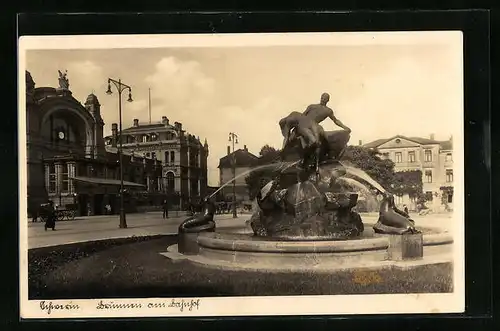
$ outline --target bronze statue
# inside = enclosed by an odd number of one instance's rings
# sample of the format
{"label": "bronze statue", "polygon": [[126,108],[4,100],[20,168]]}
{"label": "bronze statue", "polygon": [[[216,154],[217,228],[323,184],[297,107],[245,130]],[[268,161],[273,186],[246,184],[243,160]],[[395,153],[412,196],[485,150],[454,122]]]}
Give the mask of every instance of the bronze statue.
{"label": "bronze statue", "polygon": [[214,217],[216,210],[216,205],[208,198],[204,200],[204,209],[203,213],[196,214],[188,218],[180,224],[178,231],[180,233],[187,233],[210,232],[214,232],[216,227],[215,224]]}
{"label": "bronze statue", "polygon": [[[292,143],[297,138],[300,142],[302,153],[302,165],[305,170],[312,165],[312,157],[314,156],[316,173],[318,176],[319,166],[320,162],[330,159],[339,160],[342,156],[349,140],[351,129],[346,126],[338,119],[335,116],[332,109],[326,106],[330,97],[328,93],[323,93],[319,104],[310,104],[303,113],[293,112],[279,122],[284,141],[282,151]],[[320,123],[328,117],[337,125],[344,129],[342,130],[325,132]]]}
{"label": "bronze statue", "polygon": [[387,234],[396,234],[417,233],[421,232],[415,229],[415,222],[410,218],[408,214],[403,211],[399,210],[395,205],[394,196],[390,194],[385,194],[381,203],[379,213],[379,218],[377,223],[372,227],[376,233]]}
{"label": "bronze statue", "polygon": [[31,93],[34,91],[35,87],[35,83],[32,77],[30,72],[26,71],[25,73],[26,85],[26,91],[27,93]]}
{"label": "bronze statue", "polygon": [[363,232],[364,228],[361,217],[351,209],[356,205],[358,194],[344,193],[321,192],[313,181],[308,180],[299,184],[295,184],[286,188],[282,188],[278,179],[272,179],[258,193],[256,197],[258,208],[251,217],[250,224],[255,235],[261,237],[269,237],[286,239],[305,240],[312,237],[319,237],[335,239],[344,239],[356,236]]}
{"label": "bronze statue", "polygon": [[319,124],[323,121],[328,117],[338,126],[350,133],[351,129],[344,125],[340,120],[336,118],[332,109],[327,106],[327,104],[329,101],[330,97],[328,93],[324,93],[321,95],[320,104],[312,104],[307,107],[303,114],[312,120]]}
{"label": "bronze statue", "polygon": [[59,85],[61,89],[69,89],[69,80],[67,77],[67,70],[63,73],[59,70],[58,69],[59,77]]}
{"label": "bronze statue", "polygon": [[279,124],[284,138],[282,151],[285,151],[291,141],[297,140],[300,141],[303,156],[302,161],[302,168],[307,169],[313,165],[311,161],[312,156],[315,156],[316,173],[319,167],[319,161],[322,145],[326,140],[323,128],[317,123],[299,112],[292,112],[286,117],[280,120]]}

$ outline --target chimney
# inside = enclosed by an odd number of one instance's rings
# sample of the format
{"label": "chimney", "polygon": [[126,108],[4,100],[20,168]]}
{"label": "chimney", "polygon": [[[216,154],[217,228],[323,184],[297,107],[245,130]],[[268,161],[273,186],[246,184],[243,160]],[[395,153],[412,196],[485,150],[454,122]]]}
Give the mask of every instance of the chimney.
{"label": "chimney", "polygon": [[435,140],[435,136],[433,132],[431,135],[430,133],[430,138],[431,140]]}
{"label": "chimney", "polygon": [[229,155],[231,153],[230,148],[230,146],[227,146],[227,155]]}
{"label": "chimney", "polygon": [[133,125],[134,127],[138,127],[139,125],[139,120],[138,119],[134,119],[133,121]]}
{"label": "chimney", "polygon": [[362,146],[362,140],[359,140],[359,146]]}
{"label": "chimney", "polygon": [[169,125],[169,120],[166,116],[162,116],[162,124]]}
{"label": "chimney", "polygon": [[117,123],[112,123],[112,138],[111,145],[112,147],[116,147],[117,146],[118,128],[118,127]]}
{"label": "chimney", "polygon": [[244,150],[248,152],[247,145],[244,145]]}
{"label": "chimney", "polygon": [[175,122],[174,125],[176,130],[181,131],[182,131],[182,124],[178,122]]}

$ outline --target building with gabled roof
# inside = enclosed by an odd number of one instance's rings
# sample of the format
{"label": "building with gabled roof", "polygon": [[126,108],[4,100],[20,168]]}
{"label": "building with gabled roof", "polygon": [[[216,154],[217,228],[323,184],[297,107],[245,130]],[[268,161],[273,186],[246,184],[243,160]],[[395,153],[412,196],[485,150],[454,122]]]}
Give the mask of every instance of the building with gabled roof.
{"label": "building with gabled roof", "polygon": [[[221,158],[218,165],[220,177],[220,186],[232,180],[234,175],[236,177],[235,184],[236,201],[249,201],[249,195],[245,179],[246,178],[245,174],[257,164],[259,158],[253,154],[249,152],[245,144],[244,147],[233,152],[231,152],[229,145],[227,148],[227,155]],[[222,190],[222,194],[226,201],[231,201],[233,193],[233,185],[231,184],[226,186]],[[234,169],[235,173],[233,175],[233,161],[235,165]]]}
{"label": "building with gabled roof", "polygon": [[[421,170],[422,174],[423,190],[427,200],[427,205],[433,209],[441,209],[444,205],[451,209],[453,201],[453,140],[451,136],[449,140],[443,141],[434,139],[434,135],[432,133],[429,138],[417,137],[409,137],[401,135],[397,135],[389,138],[380,139],[361,145],[367,148],[377,149],[383,158],[389,159],[393,161],[395,165],[395,171]],[[400,196],[396,198],[398,204],[406,204],[411,208],[415,208],[415,202],[409,197]]]}

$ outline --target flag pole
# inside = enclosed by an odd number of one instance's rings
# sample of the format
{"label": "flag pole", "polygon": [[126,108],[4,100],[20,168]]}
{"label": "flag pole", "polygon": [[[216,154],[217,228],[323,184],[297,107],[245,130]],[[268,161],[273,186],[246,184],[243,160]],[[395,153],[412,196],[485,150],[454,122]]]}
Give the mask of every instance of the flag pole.
{"label": "flag pole", "polygon": [[150,94],[151,89],[150,88],[148,89],[149,95],[149,124],[151,124],[151,92]]}

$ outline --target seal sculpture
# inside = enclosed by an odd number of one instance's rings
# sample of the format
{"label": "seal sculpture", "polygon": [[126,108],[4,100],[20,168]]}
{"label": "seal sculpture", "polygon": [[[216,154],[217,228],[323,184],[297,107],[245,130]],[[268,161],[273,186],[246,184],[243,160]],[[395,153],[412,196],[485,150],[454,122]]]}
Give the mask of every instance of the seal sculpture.
{"label": "seal sculpture", "polygon": [[379,213],[379,218],[377,223],[373,226],[374,232],[381,234],[397,234],[401,235],[406,234],[419,233],[421,232],[415,229],[415,222],[410,218],[408,214],[400,210],[395,206],[394,199],[394,195],[386,194],[381,202]]}
{"label": "seal sculpture", "polygon": [[202,213],[196,214],[188,218],[179,225],[178,232],[178,252],[187,255],[198,255],[199,249],[197,242],[197,237],[200,232],[214,232],[216,228],[214,217],[216,211],[216,207],[214,203],[208,199],[204,199],[204,208]]}

